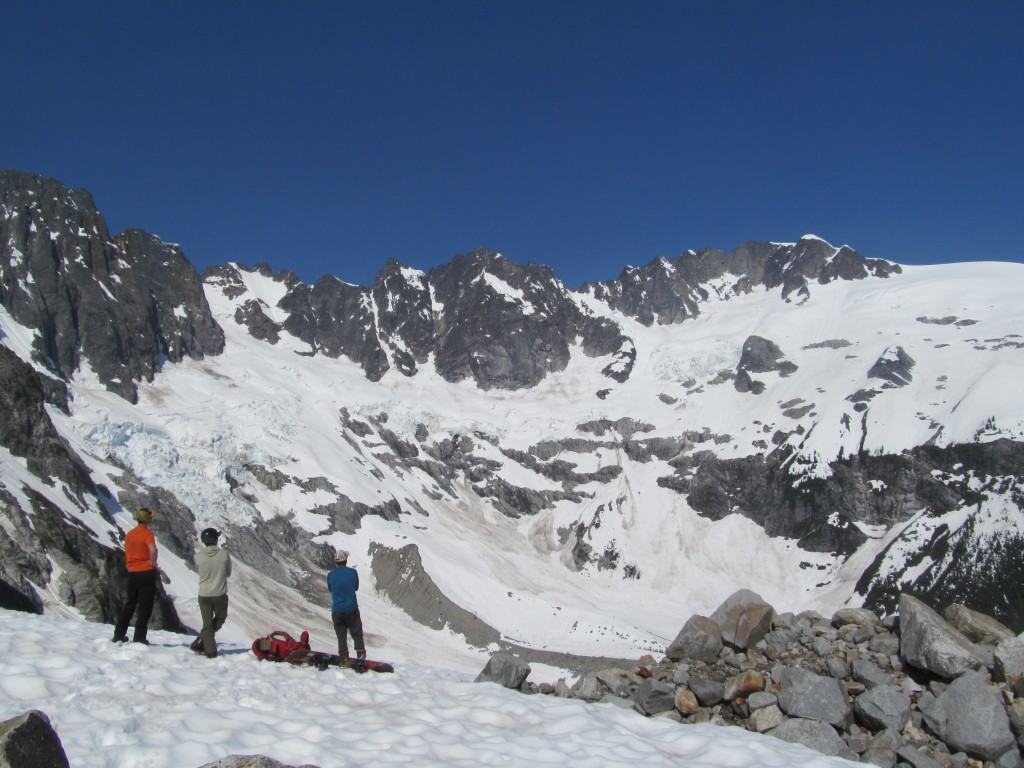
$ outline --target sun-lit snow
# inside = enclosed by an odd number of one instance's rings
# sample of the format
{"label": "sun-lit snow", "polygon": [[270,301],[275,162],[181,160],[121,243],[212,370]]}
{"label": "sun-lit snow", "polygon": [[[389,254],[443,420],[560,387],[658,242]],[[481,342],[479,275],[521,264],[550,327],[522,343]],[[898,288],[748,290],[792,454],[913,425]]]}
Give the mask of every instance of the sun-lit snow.
{"label": "sun-lit snow", "polygon": [[[290,765],[310,764],[333,768],[362,766],[415,765],[421,768],[476,768],[483,765],[580,767],[642,765],[651,768],[685,765],[694,768],[838,768],[855,764],[740,728],[707,724],[685,726],[660,718],[646,718],[612,703],[596,704],[544,696],[527,696],[490,683],[473,683],[471,677],[419,665],[401,666],[392,674],[365,673],[260,662],[243,643],[221,642],[221,655],[212,661],[187,650],[188,637],[156,630],[150,633],[151,646],[112,644],[107,626],[0,610],[0,722],[35,708],[47,713],[73,768],[194,768],[230,755],[263,754]],[[313,647],[330,649],[329,636],[313,633]]]}

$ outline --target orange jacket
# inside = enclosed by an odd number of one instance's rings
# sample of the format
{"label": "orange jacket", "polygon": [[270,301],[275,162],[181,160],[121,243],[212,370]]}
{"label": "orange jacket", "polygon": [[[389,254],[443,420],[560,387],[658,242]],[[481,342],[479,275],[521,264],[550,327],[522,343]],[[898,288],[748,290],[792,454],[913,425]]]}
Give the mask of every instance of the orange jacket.
{"label": "orange jacket", "polygon": [[126,534],[125,541],[125,553],[127,569],[130,572],[141,572],[155,569],[150,557],[150,544],[155,545],[155,536],[145,525],[139,525]]}

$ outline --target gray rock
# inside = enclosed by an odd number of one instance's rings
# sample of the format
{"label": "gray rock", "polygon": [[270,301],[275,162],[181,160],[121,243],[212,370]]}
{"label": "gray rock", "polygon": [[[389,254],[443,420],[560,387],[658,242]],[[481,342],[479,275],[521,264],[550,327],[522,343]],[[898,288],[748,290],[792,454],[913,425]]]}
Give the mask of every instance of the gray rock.
{"label": "gray rock", "polygon": [[686,623],[666,650],[666,656],[673,661],[693,660],[708,663],[713,663],[718,659],[723,647],[722,635],[717,623],[710,618],[694,614]]}
{"label": "gray rock", "polygon": [[897,749],[896,753],[897,757],[913,768],[944,768],[941,764],[926,755],[910,745],[905,745]]}
{"label": "gray rock", "polygon": [[668,684],[648,678],[641,681],[633,695],[634,707],[637,711],[645,715],[650,716],[675,709],[675,688]]}
{"label": "gray rock", "polygon": [[771,705],[752,711],[747,721],[748,729],[761,733],[765,733],[782,724],[786,720],[785,716],[776,704]]}
{"label": "gray rock", "polygon": [[1024,698],[1016,698],[1011,702],[1007,708],[1007,712],[1013,733],[1017,736],[1020,744],[1024,745]]}
{"label": "gray rock", "polygon": [[702,706],[713,706],[721,702],[724,697],[724,683],[713,679],[691,678],[688,685],[690,689],[695,695]]}
{"label": "gray rock", "polygon": [[995,619],[985,614],[972,610],[961,604],[952,604],[944,610],[943,615],[947,622],[974,643],[994,646],[1005,640],[1015,637],[1013,631]]}
{"label": "gray rock", "polygon": [[892,656],[898,654],[900,645],[899,637],[893,634],[887,633],[882,634],[877,634],[868,640],[868,648],[872,653],[876,653],[888,656]]}
{"label": "gray rock", "polygon": [[875,664],[870,661],[862,659],[855,659],[851,665],[851,674],[854,680],[863,683],[868,690],[880,686],[894,685],[894,679]]}
{"label": "gray rock", "polygon": [[904,593],[899,599],[901,654],[906,661],[915,667],[949,679],[955,678],[967,670],[982,667],[982,662],[970,641],[951,626],[937,613],[919,600]]}
{"label": "gray rock", "polygon": [[778,700],[775,694],[765,691],[757,691],[750,694],[747,698],[747,705],[752,713],[758,710],[769,706],[776,705]]}
{"label": "gray rock", "polygon": [[770,630],[775,610],[756,593],[742,588],[725,600],[710,617],[720,628],[723,642],[741,650],[754,646],[767,635]]}
{"label": "gray rock", "polygon": [[952,749],[963,751],[972,756],[987,760],[996,760],[1014,745],[1014,738],[1006,710],[994,691],[979,672],[967,672],[951,684],[947,690],[921,708],[924,719],[929,729]]}
{"label": "gray rock", "polygon": [[765,653],[771,659],[777,658],[788,650],[791,643],[794,643],[798,637],[798,632],[790,628],[780,627],[766,634],[763,640],[765,644]]}
{"label": "gray rock", "polygon": [[813,642],[810,649],[818,656],[823,658],[831,656],[834,652],[834,648],[832,643],[824,637],[818,637]]}
{"label": "gray rock", "polygon": [[895,768],[897,761],[896,753],[891,750],[883,749],[867,749],[861,756],[861,762],[877,766],[881,768]]}
{"label": "gray rock", "polygon": [[826,755],[836,756],[856,761],[858,757],[840,737],[833,728],[824,722],[799,718],[793,718],[787,720],[767,733],[786,742],[801,744]]}
{"label": "gray rock", "polygon": [[52,726],[47,715],[40,710],[32,710],[25,714],[0,723],[0,768],[68,768],[69,764],[58,735]]}
{"label": "gray rock", "polygon": [[628,698],[632,688],[633,678],[632,674],[627,670],[615,668],[611,668],[600,671],[596,675],[597,680],[603,684],[615,697],[622,698]]}
{"label": "gray rock", "polygon": [[1021,764],[1021,755],[1019,750],[1015,747],[1009,750],[1001,756],[995,762],[995,768],[1020,768]]}
{"label": "gray rock", "polygon": [[996,647],[993,654],[994,658],[995,680],[1000,681],[1007,681],[1012,676],[1019,676],[1024,675],[1024,634],[1013,638],[1005,640]]}
{"label": "gray rock", "polygon": [[570,696],[581,700],[593,702],[599,701],[605,693],[605,686],[598,680],[597,673],[586,673],[580,677],[570,690]]}
{"label": "gray rock", "polygon": [[512,654],[500,652],[491,656],[484,668],[473,682],[494,682],[510,689],[519,689],[531,672],[531,667],[527,662]]}
{"label": "gray rock", "polygon": [[843,679],[851,675],[851,667],[841,659],[833,656],[829,658],[825,659],[825,667],[828,675],[836,679]]}
{"label": "gray rock", "polygon": [[843,738],[851,749],[858,754],[862,754],[870,748],[871,734],[867,732],[863,732],[858,729],[852,729],[849,733],[844,735]]}
{"label": "gray rock", "polygon": [[842,684],[833,678],[821,676],[803,668],[788,668],[782,672],[778,697],[780,709],[791,717],[823,721],[837,728],[844,728],[850,723],[851,710],[846,691]]}
{"label": "gray rock", "polygon": [[895,752],[900,747],[903,745],[903,738],[900,732],[889,730],[885,730],[872,737],[869,743],[869,748],[876,749],[883,749]]}
{"label": "gray rock", "polygon": [[857,697],[854,703],[854,710],[858,720],[874,732],[890,729],[899,733],[910,720],[911,710],[911,699],[895,686],[883,685],[871,689]]}

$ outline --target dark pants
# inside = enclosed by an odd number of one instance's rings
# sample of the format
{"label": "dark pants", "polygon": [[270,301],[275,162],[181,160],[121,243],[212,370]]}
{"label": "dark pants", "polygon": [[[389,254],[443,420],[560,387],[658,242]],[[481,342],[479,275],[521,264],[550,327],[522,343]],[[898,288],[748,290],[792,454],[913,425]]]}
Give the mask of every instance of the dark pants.
{"label": "dark pants", "polygon": [[215,634],[225,623],[228,611],[228,596],[225,594],[217,596],[207,597],[202,596],[198,598],[200,612],[202,619],[202,628],[200,634],[206,656],[214,656],[218,653],[215,638]]}
{"label": "dark pants", "polygon": [[355,650],[359,654],[365,655],[365,649],[362,624],[359,610],[343,612],[332,612],[332,620],[338,640],[338,655],[344,658],[348,656],[347,634],[351,633]]}
{"label": "dark pants", "polygon": [[128,573],[127,582],[127,600],[116,620],[114,635],[115,640],[125,636],[133,615],[137,611],[134,634],[134,641],[146,641],[148,622],[151,617],[156,593],[158,572],[153,569],[145,571]]}

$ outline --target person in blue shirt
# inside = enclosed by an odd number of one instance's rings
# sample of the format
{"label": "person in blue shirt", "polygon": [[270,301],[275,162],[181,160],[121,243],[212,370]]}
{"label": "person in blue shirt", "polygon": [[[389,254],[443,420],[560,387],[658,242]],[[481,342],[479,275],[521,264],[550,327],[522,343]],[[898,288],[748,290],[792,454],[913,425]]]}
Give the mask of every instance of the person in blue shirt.
{"label": "person in blue shirt", "polygon": [[337,550],[335,554],[335,568],[327,574],[327,583],[332,595],[332,620],[338,640],[338,655],[345,660],[349,660],[347,636],[351,632],[354,648],[359,660],[366,658],[362,624],[356,596],[359,584],[358,574],[356,570],[347,566],[349,554],[346,550]]}

